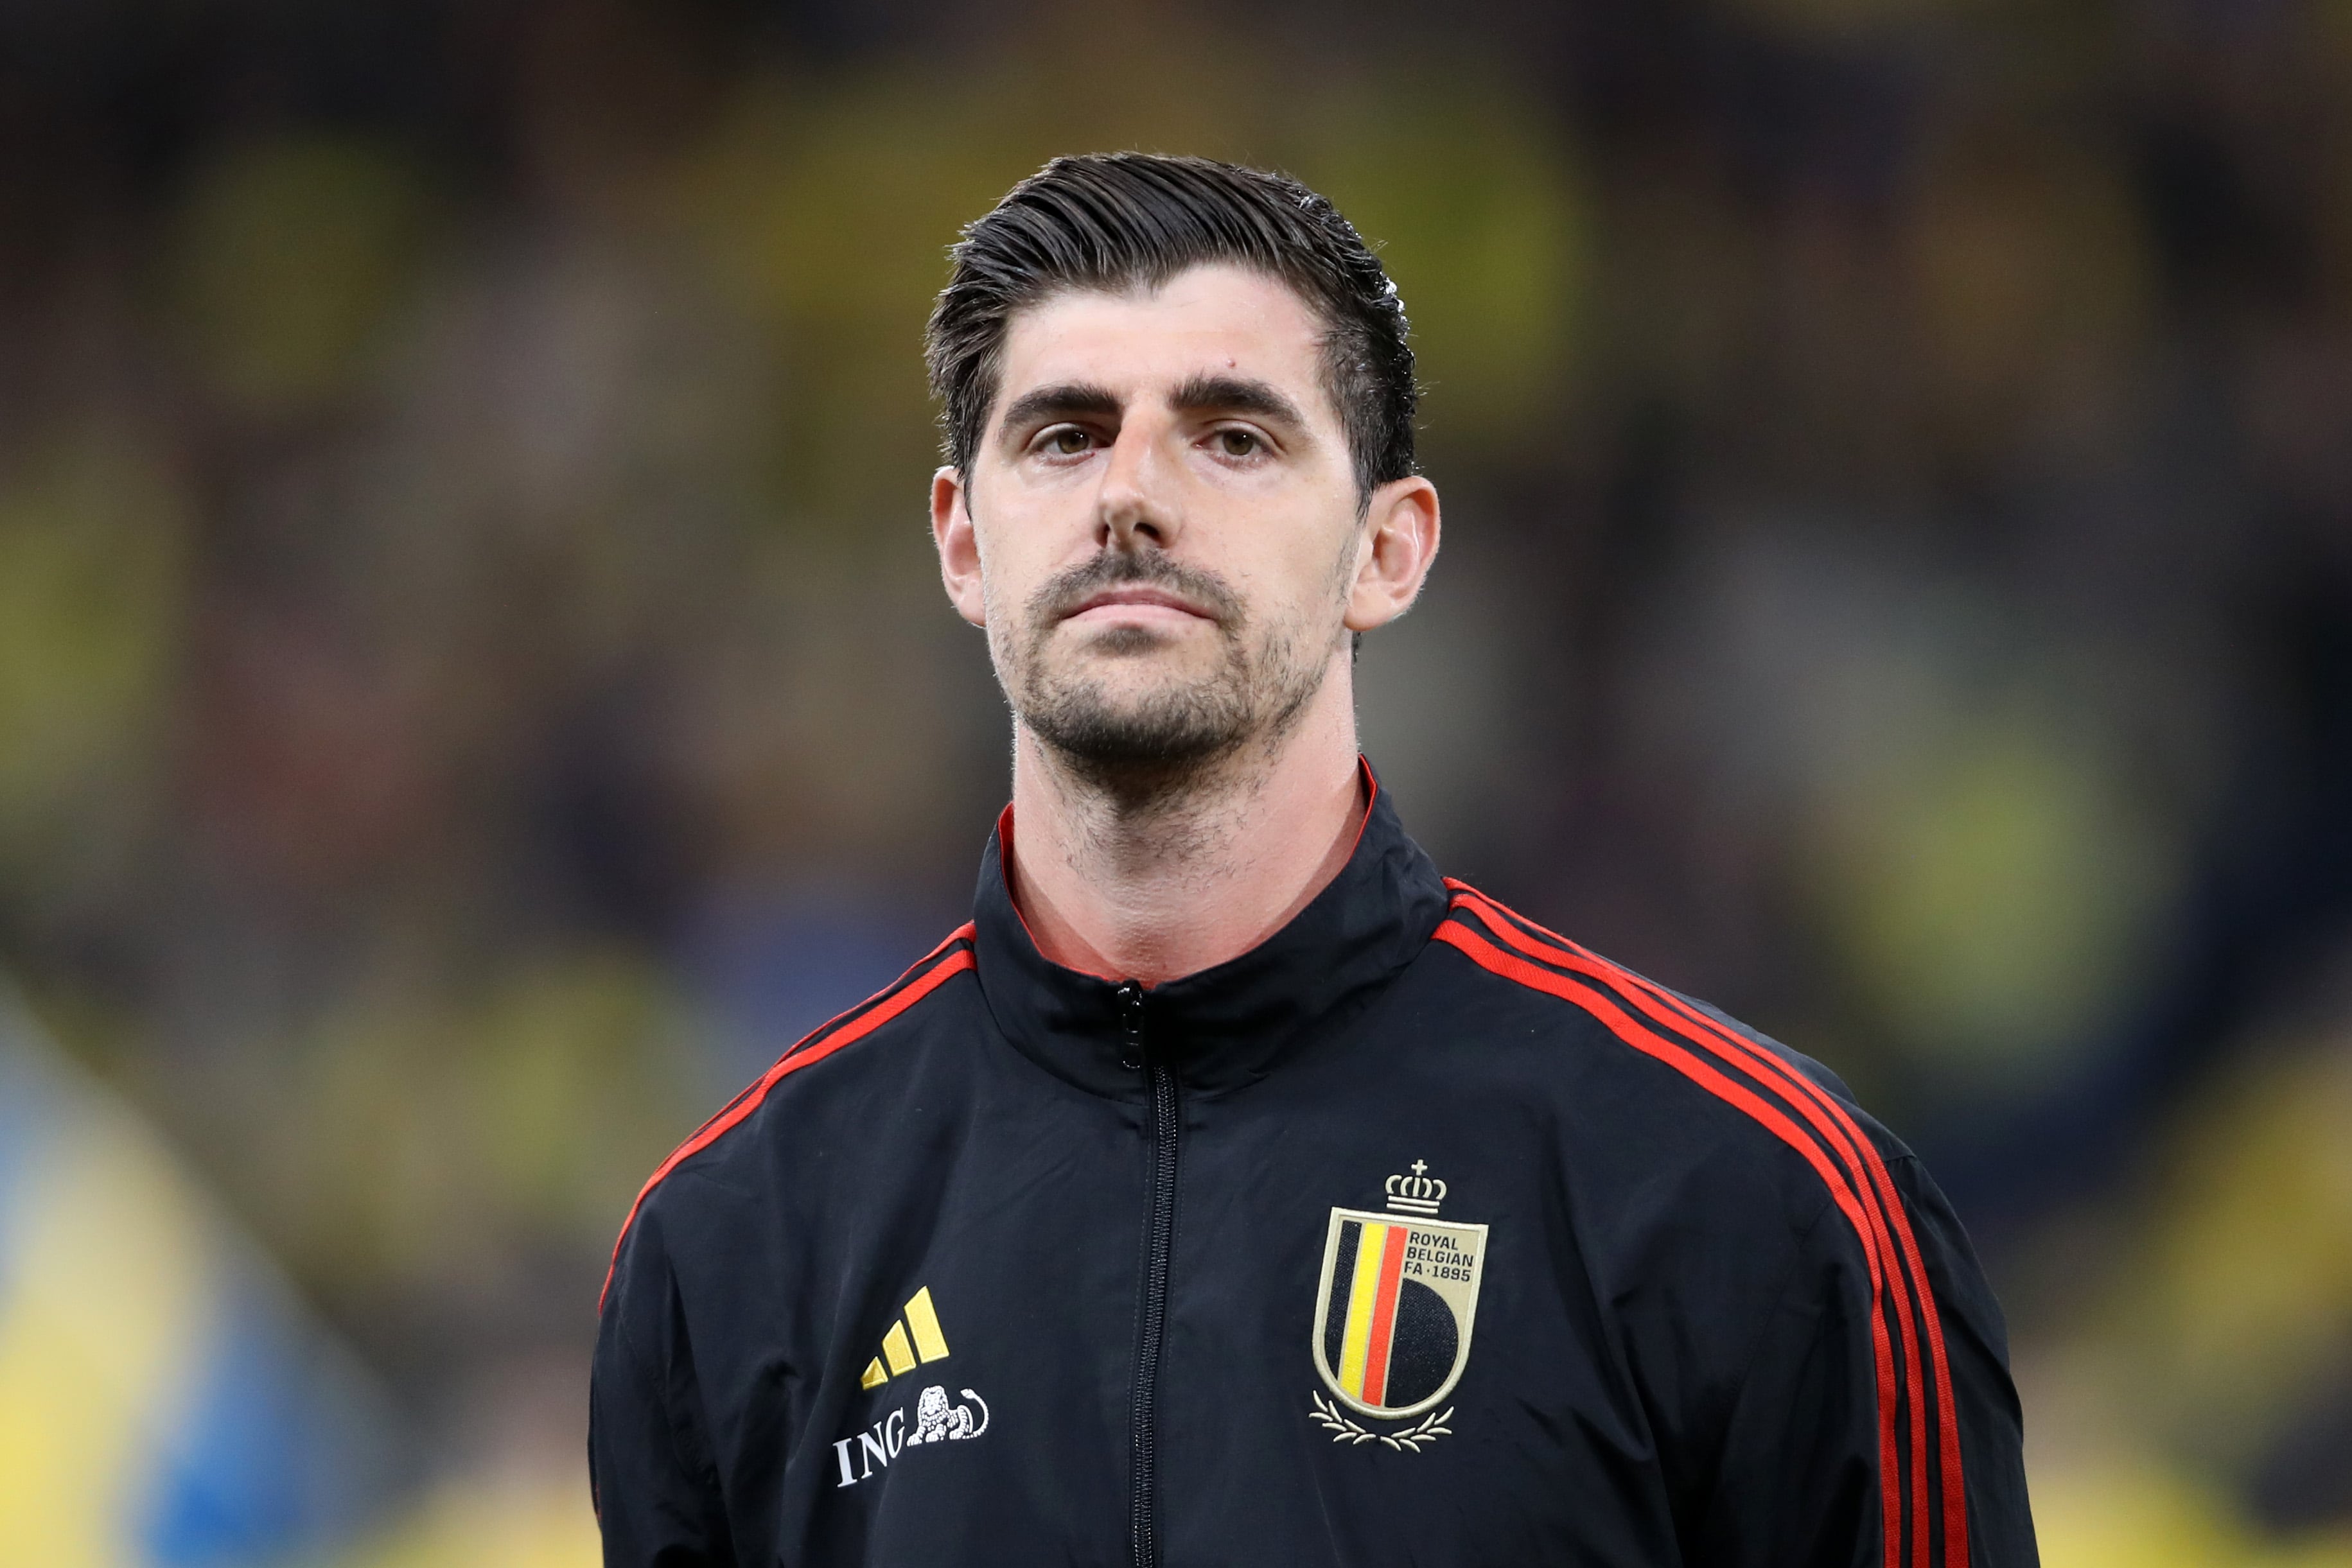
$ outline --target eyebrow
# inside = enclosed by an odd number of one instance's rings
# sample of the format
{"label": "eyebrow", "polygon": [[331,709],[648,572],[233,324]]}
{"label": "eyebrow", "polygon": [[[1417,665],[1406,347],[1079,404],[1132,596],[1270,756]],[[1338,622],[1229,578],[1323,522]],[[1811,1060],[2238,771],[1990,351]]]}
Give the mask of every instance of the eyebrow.
{"label": "eyebrow", "polygon": [[1297,406],[1271,384],[1261,380],[1220,375],[1196,374],[1181,384],[1171,398],[1171,406],[1178,411],[1195,413],[1215,412],[1254,415],[1281,423],[1296,429],[1303,429],[1307,423]]}
{"label": "eyebrow", "polygon": [[1081,415],[1115,418],[1123,410],[1121,401],[1107,389],[1090,383],[1071,382],[1036,388],[1023,394],[1009,404],[999,421],[1000,430],[1011,430],[1034,423],[1045,423]]}

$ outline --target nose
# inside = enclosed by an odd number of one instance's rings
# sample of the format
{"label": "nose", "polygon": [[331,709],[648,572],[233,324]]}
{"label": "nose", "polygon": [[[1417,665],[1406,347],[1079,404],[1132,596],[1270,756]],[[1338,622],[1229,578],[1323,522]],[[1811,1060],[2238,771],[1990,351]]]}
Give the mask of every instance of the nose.
{"label": "nose", "polygon": [[1182,527],[1181,505],[1164,454],[1165,431],[1157,420],[1130,418],[1123,423],[1110,449],[1097,494],[1097,548],[1132,550],[1147,548],[1172,549]]}

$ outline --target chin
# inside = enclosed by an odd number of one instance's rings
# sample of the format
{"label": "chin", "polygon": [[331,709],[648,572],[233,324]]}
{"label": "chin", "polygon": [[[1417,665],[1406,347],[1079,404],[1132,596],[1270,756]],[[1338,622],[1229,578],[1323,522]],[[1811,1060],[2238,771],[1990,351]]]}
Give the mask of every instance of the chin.
{"label": "chin", "polygon": [[1082,675],[1034,691],[1022,714],[1025,724],[1044,742],[1070,758],[1097,768],[1160,769],[1200,763],[1229,751],[1251,731],[1255,716],[1244,693],[1212,675],[1180,678],[1171,674],[1165,678],[1097,679]]}

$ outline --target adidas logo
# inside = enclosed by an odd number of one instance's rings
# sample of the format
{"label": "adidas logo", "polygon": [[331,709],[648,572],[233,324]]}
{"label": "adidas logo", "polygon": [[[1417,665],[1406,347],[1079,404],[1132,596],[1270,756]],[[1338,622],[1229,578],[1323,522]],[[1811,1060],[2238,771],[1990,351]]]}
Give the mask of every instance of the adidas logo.
{"label": "adidas logo", "polygon": [[942,1360],[950,1353],[941,1330],[929,1289],[926,1285],[906,1302],[901,1318],[893,1322],[882,1341],[881,1353],[868,1362],[859,1379],[860,1389],[871,1390],[920,1364]]}

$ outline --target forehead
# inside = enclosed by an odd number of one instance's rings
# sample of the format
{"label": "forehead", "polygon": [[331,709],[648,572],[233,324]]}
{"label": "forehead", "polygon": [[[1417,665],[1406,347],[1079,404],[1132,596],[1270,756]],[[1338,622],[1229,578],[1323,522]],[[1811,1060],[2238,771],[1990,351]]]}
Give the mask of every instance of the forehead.
{"label": "forehead", "polygon": [[1222,264],[1189,268],[1155,289],[1118,292],[1068,287],[1021,310],[1010,321],[1003,346],[999,405],[1032,388],[1067,383],[1093,384],[1124,396],[1173,386],[1203,372],[1252,376],[1291,392],[1302,408],[1324,409],[1318,392],[1324,324],[1290,285],[1252,269]]}

